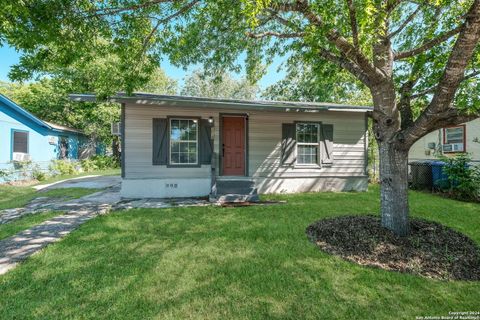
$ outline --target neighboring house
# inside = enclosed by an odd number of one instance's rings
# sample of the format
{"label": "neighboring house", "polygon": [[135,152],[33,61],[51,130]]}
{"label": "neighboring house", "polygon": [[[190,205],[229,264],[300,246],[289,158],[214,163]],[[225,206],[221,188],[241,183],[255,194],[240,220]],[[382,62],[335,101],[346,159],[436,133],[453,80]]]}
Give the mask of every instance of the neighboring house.
{"label": "neighboring house", "polygon": [[0,95],[0,169],[15,169],[15,163],[21,163],[26,161],[30,161],[45,170],[52,159],[78,159],[79,152],[88,153],[84,151],[89,148],[81,148],[87,145],[87,138],[78,130],[50,123],[42,120],[36,117],[3,95]]}
{"label": "neighboring house", "polygon": [[465,152],[471,155],[473,162],[480,162],[480,119],[477,119],[461,125],[448,127],[432,132],[422,138],[413,145],[409,153],[409,160],[415,160],[438,159],[439,155],[452,156]]}
{"label": "neighboring house", "polygon": [[[313,191],[366,190],[368,184],[367,169],[367,113],[372,108],[323,103],[308,103],[261,101],[248,101],[142,94],[136,94],[129,97],[121,95],[111,97],[110,101],[122,103],[122,197],[189,197],[225,194],[266,193],[287,193]],[[71,95],[72,100],[91,101],[96,97],[92,95]]]}

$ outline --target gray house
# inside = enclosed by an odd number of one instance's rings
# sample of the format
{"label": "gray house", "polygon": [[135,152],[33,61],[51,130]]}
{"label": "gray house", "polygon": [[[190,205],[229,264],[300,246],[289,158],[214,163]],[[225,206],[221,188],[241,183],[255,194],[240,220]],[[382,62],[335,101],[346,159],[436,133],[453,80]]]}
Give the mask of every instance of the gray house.
{"label": "gray house", "polygon": [[[122,140],[123,144],[122,187],[122,196],[130,198],[145,197],[196,197],[207,196],[220,197],[227,194],[240,194],[248,198],[260,193],[289,193],[313,191],[330,191],[365,190],[367,186],[367,129],[366,112],[372,108],[336,104],[264,101],[246,101],[146,94],[136,94],[132,96],[119,95],[111,97],[110,101],[122,103]],[[96,97],[92,95],[72,95],[72,100],[91,101]]]}

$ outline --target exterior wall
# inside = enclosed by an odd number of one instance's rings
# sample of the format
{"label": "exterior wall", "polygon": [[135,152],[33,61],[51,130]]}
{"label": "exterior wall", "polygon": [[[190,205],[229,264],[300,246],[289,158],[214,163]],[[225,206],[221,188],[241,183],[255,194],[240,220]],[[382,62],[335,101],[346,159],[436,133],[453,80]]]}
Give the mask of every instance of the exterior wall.
{"label": "exterior wall", "polygon": [[[423,137],[412,146],[409,153],[409,160],[419,160],[436,159],[438,155],[442,155],[441,146],[443,143],[443,128],[430,133]],[[472,156],[472,160],[476,162],[480,162],[480,142],[474,142],[480,139],[480,119],[476,119],[465,124],[466,126],[466,152]],[[436,143],[436,150],[432,150],[428,149],[428,143],[432,142]],[[448,153],[447,156],[455,154]]]}
{"label": "exterior wall", "polygon": [[[367,185],[366,164],[366,129],[365,114],[360,112],[321,111],[317,112],[285,112],[282,108],[280,112],[248,110],[248,175],[255,180],[260,192],[286,192],[336,190],[365,190]],[[219,109],[185,108],[181,106],[135,105],[128,103],[125,107],[125,133],[124,137],[125,173],[122,195],[126,197],[138,197],[142,194],[132,194],[130,186],[142,184],[132,181],[140,180],[150,185],[156,191],[147,191],[148,196],[167,197],[181,193],[184,191],[172,191],[170,184],[178,184],[178,189],[189,188],[187,183],[196,179],[203,180],[206,187],[199,188],[196,196],[207,195],[210,191],[211,165],[203,165],[197,168],[175,168],[159,165],[152,165],[152,119],[173,116],[200,117],[205,118],[214,117],[214,150],[218,155],[220,114],[239,114],[233,110]],[[317,168],[293,168],[285,167],[280,164],[281,150],[282,123],[292,123],[296,121],[317,121],[334,125],[334,162],[331,167]]]}
{"label": "exterior wall", "polygon": [[28,138],[28,152],[33,163],[37,164],[46,169],[51,160],[58,158],[59,150],[58,144],[49,144],[49,137],[54,136],[57,142],[59,136],[64,136],[68,137],[69,143],[69,158],[76,159],[78,151],[78,138],[76,133],[64,133],[54,132],[40,126],[22,117],[0,103],[0,169],[12,169],[13,166],[11,162],[13,149],[12,144],[13,143],[12,132],[15,130],[27,131],[29,133]]}

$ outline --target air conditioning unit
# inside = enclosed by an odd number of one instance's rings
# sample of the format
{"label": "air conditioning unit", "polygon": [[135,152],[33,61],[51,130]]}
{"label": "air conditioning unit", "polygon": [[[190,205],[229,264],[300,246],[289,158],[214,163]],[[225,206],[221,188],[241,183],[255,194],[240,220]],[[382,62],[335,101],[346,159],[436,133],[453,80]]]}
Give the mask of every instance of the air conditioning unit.
{"label": "air conditioning unit", "polygon": [[30,161],[31,159],[30,155],[25,153],[14,152],[12,156],[12,160],[15,161],[21,162],[26,161]]}
{"label": "air conditioning unit", "polygon": [[117,123],[112,123],[111,126],[111,134],[113,135],[120,136],[121,134],[121,127],[120,122],[115,122]]}
{"label": "air conditioning unit", "polygon": [[464,152],[464,144],[462,143],[452,143],[450,144],[444,144],[442,147],[443,152]]}
{"label": "air conditioning unit", "polygon": [[58,144],[58,138],[55,136],[49,136],[48,138],[48,142],[50,145],[54,145]]}

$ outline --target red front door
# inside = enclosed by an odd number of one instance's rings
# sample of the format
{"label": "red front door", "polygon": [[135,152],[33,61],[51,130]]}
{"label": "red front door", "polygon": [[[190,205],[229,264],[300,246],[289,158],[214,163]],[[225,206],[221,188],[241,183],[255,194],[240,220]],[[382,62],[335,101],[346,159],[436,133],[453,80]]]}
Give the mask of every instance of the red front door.
{"label": "red front door", "polygon": [[232,117],[227,116],[223,118],[222,136],[223,150],[223,162],[222,166],[223,170],[223,175],[245,175],[245,117]]}

